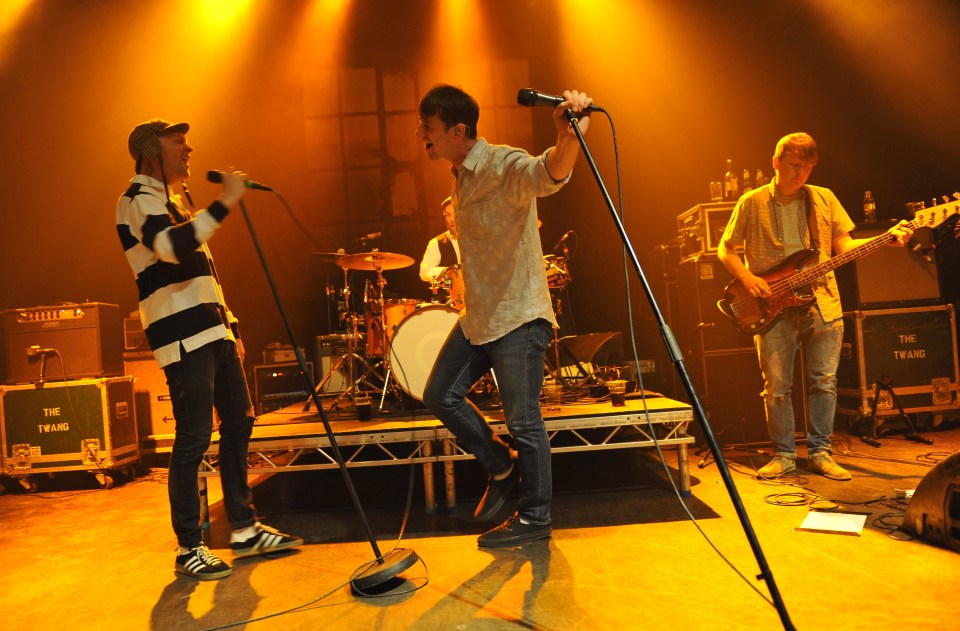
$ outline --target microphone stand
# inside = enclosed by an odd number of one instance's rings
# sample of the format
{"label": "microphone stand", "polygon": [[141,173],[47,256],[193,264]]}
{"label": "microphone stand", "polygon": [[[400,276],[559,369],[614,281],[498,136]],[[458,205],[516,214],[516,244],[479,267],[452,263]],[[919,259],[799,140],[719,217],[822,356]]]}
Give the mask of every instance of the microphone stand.
{"label": "microphone stand", "polygon": [[45,373],[47,356],[46,353],[42,353],[40,358],[39,377],[35,384],[35,389],[43,389],[45,382]]}
{"label": "microphone stand", "polygon": [[381,553],[350,476],[337,442],[322,405],[318,391],[311,382],[307,365],[284,308],[277,288],[242,198],[239,203],[244,218],[291,343],[293,347],[305,386],[305,390],[309,392],[322,422],[337,464],[375,555],[375,561],[369,564],[364,570],[355,572],[350,581],[353,591],[361,595],[366,595],[364,591],[392,579],[416,563],[420,559],[413,549],[396,548],[385,555]]}
{"label": "microphone stand", "polygon": [[566,113],[620,235],[624,248],[628,253],[638,278],[658,323],[664,343],[687,393],[696,418],[701,427],[717,465],[760,569],[760,574],[756,577],[765,581],[784,628],[790,630],[795,629],[790,618],[738,492],[683,361],[682,353],[660,310],[631,243],[588,147],[584,136],[577,123],[577,115],[568,109]]}

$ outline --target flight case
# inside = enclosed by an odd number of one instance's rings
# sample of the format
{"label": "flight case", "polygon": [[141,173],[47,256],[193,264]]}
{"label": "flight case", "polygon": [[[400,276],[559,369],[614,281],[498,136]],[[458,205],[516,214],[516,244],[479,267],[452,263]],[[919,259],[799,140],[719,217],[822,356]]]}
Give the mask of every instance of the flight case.
{"label": "flight case", "polygon": [[37,490],[36,474],[72,471],[88,471],[94,474],[102,486],[109,488],[113,485],[113,475],[120,470],[133,475],[133,466],[139,459],[139,452],[133,393],[133,376],[76,380],[25,385],[0,386],[0,435],[3,451],[3,473],[17,480],[29,491]]}
{"label": "flight case", "polygon": [[[869,417],[873,408],[875,385],[879,378],[887,381],[906,413],[923,412],[941,412],[958,408],[958,355],[954,308],[950,304],[921,307],[851,311],[844,314],[845,332],[837,374],[838,412],[857,417]],[[889,390],[881,389],[876,412],[877,416],[887,416],[899,414]]]}

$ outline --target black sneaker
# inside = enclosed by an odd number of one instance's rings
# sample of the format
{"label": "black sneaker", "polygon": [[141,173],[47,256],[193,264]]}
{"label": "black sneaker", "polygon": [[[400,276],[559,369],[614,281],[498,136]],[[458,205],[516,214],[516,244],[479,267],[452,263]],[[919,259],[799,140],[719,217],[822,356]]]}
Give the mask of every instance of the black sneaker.
{"label": "black sneaker", "polygon": [[231,542],[231,547],[236,557],[246,557],[267,554],[303,545],[303,539],[282,533],[273,528],[256,522],[255,526],[258,532],[244,541]]}
{"label": "black sneaker", "polygon": [[507,477],[497,481],[492,475],[488,479],[488,484],[485,492],[475,510],[474,517],[476,521],[490,521],[502,507],[506,498],[516,486],[519,478],[519,468],[515,456],[512,460],[512,468]]}
{"label": "black sneaker", "polygon": [[213,554],[205,545],[200,545],[183,554],[179,554],[176,558],[175,571],[200,580],[213,580],[222,578],[230,575],[232,571],[230,567],[214,554]]}
{"label": "black sneaker", "polygon": [[528,524],[521,522],[516,512],[501,525],[481,535],[478,539],[478,546],[483,547],[511,547],[538,540],[550,538],[553,530],[549,524],[542,525]]}

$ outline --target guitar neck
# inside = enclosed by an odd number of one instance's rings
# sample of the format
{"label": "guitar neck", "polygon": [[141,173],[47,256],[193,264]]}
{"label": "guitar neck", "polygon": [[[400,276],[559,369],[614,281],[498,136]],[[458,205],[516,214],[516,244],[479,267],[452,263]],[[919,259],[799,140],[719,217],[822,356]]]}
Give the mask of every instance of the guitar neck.
{"label": "guitar neck", "polygon": [[[888,232],[884,233],[850,250],[844,252],[823,262],[808,268],[802,269],[788,279],[789,289],[795,289],[809,284],[819,277],[839,267],[856,259],[871,253],[895,241],[895,237]],[[915,221],[910,221],[906,227],[912,230],[916,229]]]}

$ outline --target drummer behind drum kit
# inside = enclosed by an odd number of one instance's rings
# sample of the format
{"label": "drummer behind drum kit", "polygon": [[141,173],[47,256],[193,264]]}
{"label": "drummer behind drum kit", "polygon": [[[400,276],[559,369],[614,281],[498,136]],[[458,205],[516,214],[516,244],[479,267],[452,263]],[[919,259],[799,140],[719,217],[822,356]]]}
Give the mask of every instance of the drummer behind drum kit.
{"label": "drummer behind drum kit", "polygon": [[[387,282],[382,273],[411,266],[415,261],[407,255],[374,251],[347,255],[344,251],[314,254],[321,262],[337,264],[344,272],[344,284],[341,290],[328,289],[328,295],[342,294],[337,301],[340,322],[348,331],[340,337],[347,342],[346,352],[338,358],[316,386],[318,395],[337,370],[346,374],[348,387],[340,393],[330,409],[336,409],[344,398],[366,396],[363,385],[381,394],[380,406],[382,410],[388,387],[395,386],[414,399],[422,401],[426,382],[444,342],[457,321],[464,304],[464,284],[460,265],[450,266],[431,283],[431,301],[426,303],[415,299],[385,299],[384,292]],[[376,287],[367,282],[363,294],[363,314],[352,312],[348,276],[349,270],[377,272]],[[564,257],[549,255],[543,257],[550,289],[563,289],[571,280]],[[382,389],[368,379],[374,374],[382,379]],[[358,352],[363,346],[365,357]]]}

